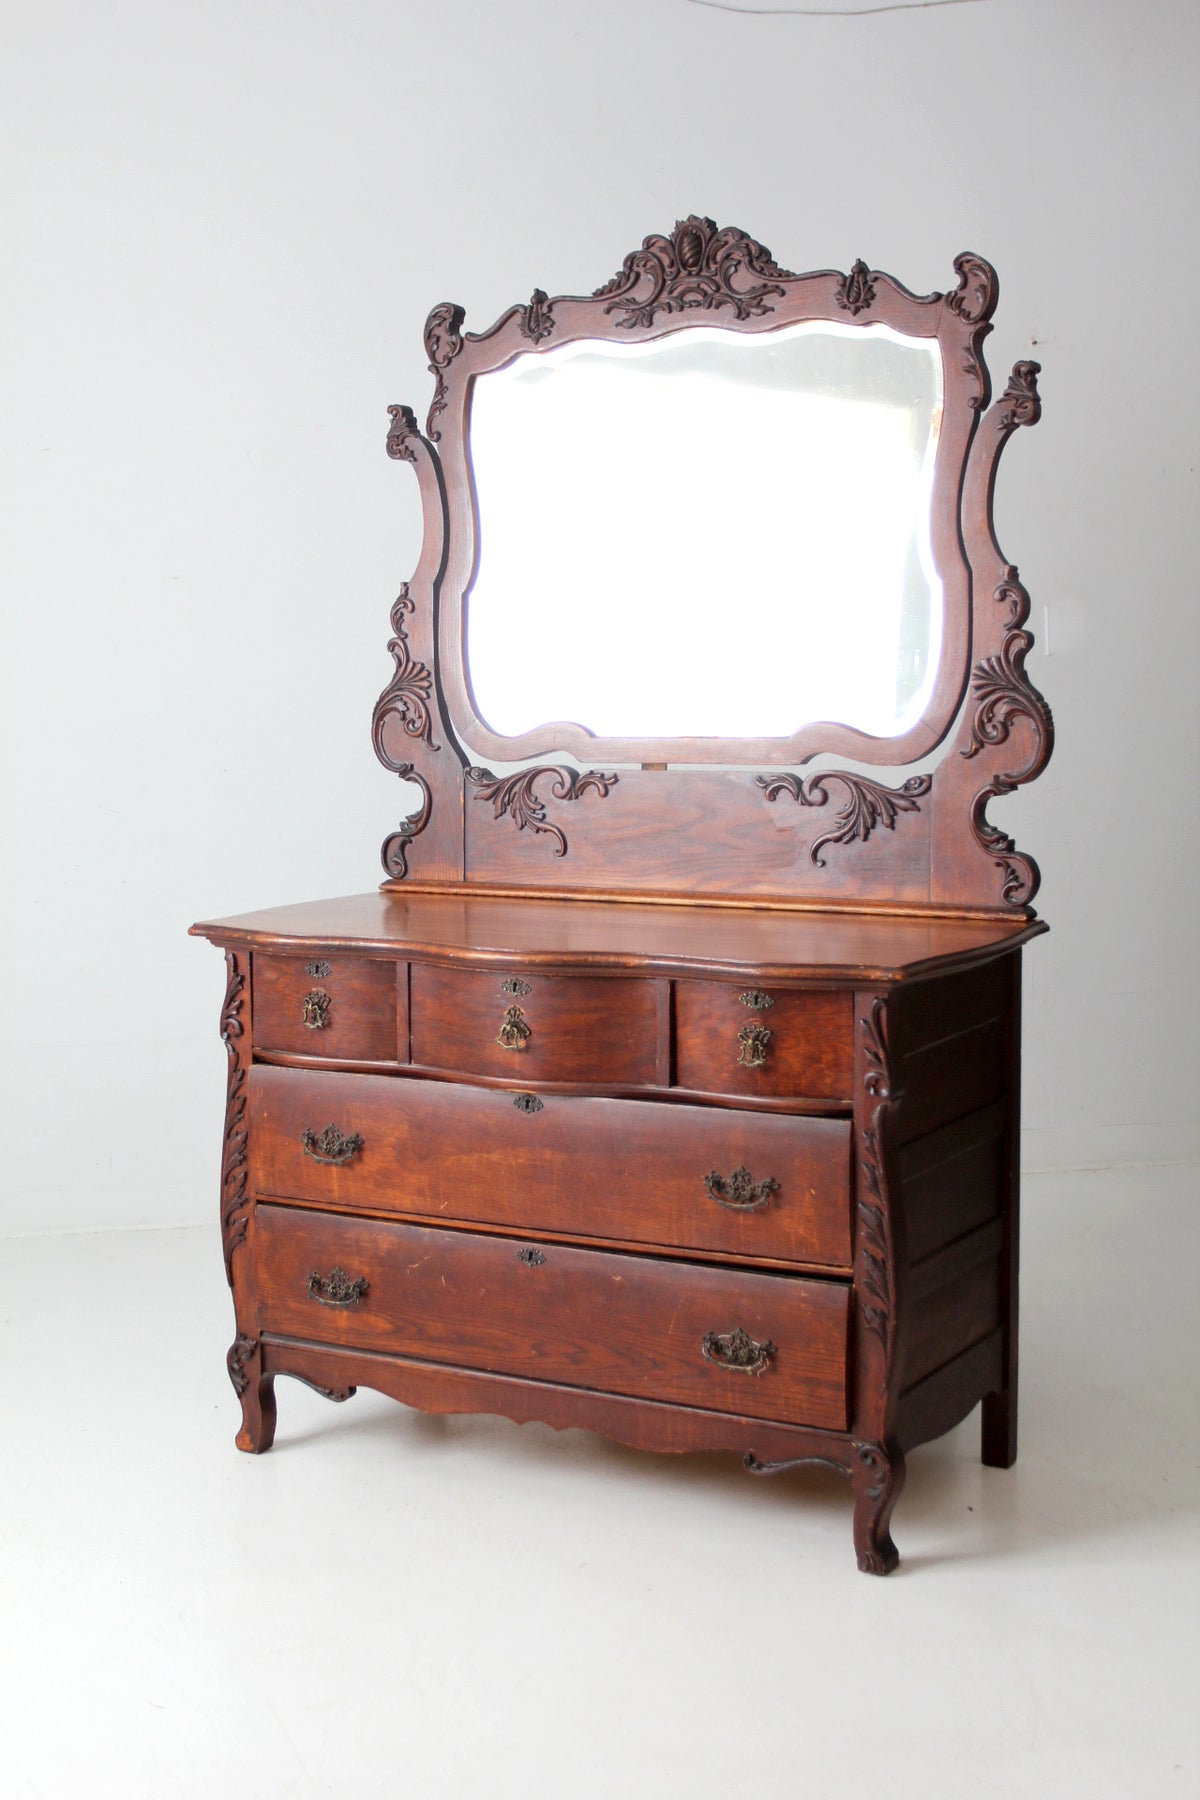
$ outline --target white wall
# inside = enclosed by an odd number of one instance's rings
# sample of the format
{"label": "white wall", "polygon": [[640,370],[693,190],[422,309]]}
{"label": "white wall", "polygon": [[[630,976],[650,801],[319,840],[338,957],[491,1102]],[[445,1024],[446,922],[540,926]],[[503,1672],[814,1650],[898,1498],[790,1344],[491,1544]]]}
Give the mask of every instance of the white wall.
{"label": "white wall", "polygon": [[42,0],[9,13],[3,166],[12,189],[3,239],[17,272],[4,348],[8,802],[3,1018],[7,1219],[13,1229],[184,1221],[212,1217],[225,1060],[215,1031],[224,975],[214,950],[183,935],[192,918],[373,886],[379,841],[398,816],[398,785],[374,763],[366,725],[385,676],[387,607],[418,553],[416,483],[383,455],[386,402],[428,400],[420,327],[433,301],[459,299],[476,329],[531,290],[590,291],[640,239],[693,209],[747,228],[791,267],[847,266],[858,254],[920,291],[953,285],[952,255],[972,247],[998,264],[1004,288],[989,355],[1001,381],[1017,356],[1042,360],[1045,419],[1008,449],[999,502],[1001,537],[1035,598],[1035,675],[1054,703],[1061,745],[1042,783],[996,813],[1045,864],[1041,907],[1055,931],[1029,953],[1026,1160],[1037,1167],[1195,1155],[1195,1003],[1179,976],[1195,920],[1197,755],[1195,553],[1195,97],[1199,12],[1190,1],[990,0],[864,17],[754,17],[680,0],[458,0],[258,0]]}

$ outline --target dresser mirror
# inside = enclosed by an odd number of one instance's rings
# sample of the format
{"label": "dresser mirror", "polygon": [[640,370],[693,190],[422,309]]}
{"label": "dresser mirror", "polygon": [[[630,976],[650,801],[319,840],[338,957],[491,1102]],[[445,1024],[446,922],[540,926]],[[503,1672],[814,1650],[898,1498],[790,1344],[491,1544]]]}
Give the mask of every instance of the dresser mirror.
{"label": "dresser mirror", "polygon": [[594,294],[551,298],[540,288],[482,332],[467,331],[457,303],[436,305],[424,327],[434,394],[422,429],[410,408],[392,407],[388,453],[415,466],[425,507],[422,559],[393,608],[395,674],[375,709],[374,745],[413,809],[383,843],[383,867],[390,882],[582,893],[763,899],[792,905],[1026,911],[1037,886],[1036,866],[986,819],[987,801],[1037,774],[1050,750],[1050,714],[1024,675],[1026,599],[992,535],[991,496],[999,452],[1012,430],[1037,418],[1036,365],[1020,362],[995,406],[981,350],[997,295],[995,272],[977,255],[958,256],[956,287],[919,296],[859,260],[846,272],[790,273],[746,233],[693,216],[644,242]]}
{"label": "dresser mirror", "polygon": [[[671,740],[702,738],[725,760],[730,739],[791,741],[802,727],[830,720],[881,740],[902,737],[920,721],[933,691],[942,638],[942,587],[932,546],[932,500],[944,389],[937,341],[903,336],[887,326],[808,321],[759,335],[705,326],[634,344],[583,340],[521,355],[474,380],[469,417],[469,454],[478,542],[475,574],[465,599],[467,677],[473,708],[491,739],[507,738],[510,761],[561,721],[555,749],[578,748],[586,735],[620,762],[626,741],[661,739],[664,759],[677,759]],[[615,659],[597,653],[597,630],[625,651]]]}

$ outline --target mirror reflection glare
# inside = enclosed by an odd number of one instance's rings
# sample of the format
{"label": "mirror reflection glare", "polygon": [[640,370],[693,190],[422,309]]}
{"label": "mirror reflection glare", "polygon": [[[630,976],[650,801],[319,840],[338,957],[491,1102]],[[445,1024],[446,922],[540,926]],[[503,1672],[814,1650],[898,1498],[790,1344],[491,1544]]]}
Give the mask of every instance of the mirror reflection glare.
{"label": "mirror reflection glare", "polygon": [[495,733],[511,737],[546,723],[571,721],[605,737],[788,737],[808,722],[834,720],[879,737],[899,736],[921,718],[936,676],[942,625],[941,591],[929,542],[930,493],[943,398],[937,345],[884,328],[812,323],[758,336],[701,327],[643,345],[570,344],[477,378],[472,396],[470,438],[479,525],[478,571],[467,600],[467,659],[477,712]]}

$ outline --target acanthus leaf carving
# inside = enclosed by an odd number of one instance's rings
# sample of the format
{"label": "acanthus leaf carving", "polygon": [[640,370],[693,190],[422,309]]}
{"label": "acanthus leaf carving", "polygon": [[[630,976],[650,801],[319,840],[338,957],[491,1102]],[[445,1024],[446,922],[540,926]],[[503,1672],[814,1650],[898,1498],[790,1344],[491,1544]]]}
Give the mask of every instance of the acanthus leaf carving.
{"label": "acanthus leaf carving", "polygon": [[242,1015],[245,1002],[245,975],[234,952],[226,950],[227,984],[219,1027],[228,1055],[227,1091],[221,1179],[221,1216],[223,1251],[227,1278],[232,1287],[232,1262],[234,1251],[246,1240],[249,1212],[248,1177],[247,1074],[248,1052]]}
{"label": "acanthus leaf carving", "polygon": [[998,298],[998,283],[995,271],[986,260],[973,253],[965,252],[955,257],[953,266],[959,279],[957,288],[944,296],[944,304],[967,324],[984,324],[990,320]]}
{"label": "acanthus leaf carving", "polygon": [[1005,795],[1040,775],[1052,754],[1054,735],[1052,710],[1026,675],[1023,663],[1035,639],[1024,627],[1029,615],[1029,599],[1013,565],[1005,566],[1005,579],[995,588],[994,600],[1009,609],[1000,654],[982,660],[973,671],[971,685],[977,701],[971,723],[971,741],[960,754],[968,760],[987,748],[1003,745],[1009,738],[1015,720],[1026,719],[1033,741],[1027,760],[1018,769],[995,772],[971,805],[971,830],[981,849],[992,857],[1003,876],[1002,897],[1007,905],[1018,907],[1032,902],[1041,880],[1035,859],[1016,850],[1013,839],[985,818],[989,799]]}
{"label": "acanthus leaf carving", "polygon": [[455,303],[445,302],[433,307],[427,318],[424,331],[424,343],[429,362],[429,372],[435,376],[435,391],[427,416],[426,433],[433,442],[440,442],[440,429],[436,423],[447,404],[447,386],[445,371],[462,348],[461,328],[465,315],[464,309]]}
{"label": "acanthus leaf carving", "polygon": [[430,710],[433,682],[432,673],[426,664],[411,655],[404,619],[414,613],[415,605],[410,596],[408,583],[404,583],[391,610],[390,619],[393,635],[387,647],[394,659],[395,672],[376,704],[372,719],[372,740],[377,757],[384,766],[396,772],[398,766],[388,754],[382,741],[387,718],[395,716],[408,736],[418,739],[435,752],[441,747],[433,742]]}
{"label": "acanthus leaf carving", "polygon": [[592,297],[610,300],[604,311],[617,315],[618,329],[649,328],[659,311],[674,313],[695,308],[732,308],[738,321],[770,312],[772,299],[786,292],[777,282],[790,274],[775,264],[769,251],[735,226],[719,229],[712,219],[693,215],[676,223],[670,235],[652,234],[644,239],[641,248],[626,257],[621,270]]}
{"label": "acanthus leaf carving", "polygon": [[873,304],[876,294],[867,265],[860,259],[856,259],[848,274],[840,275],[836,287],[836,299],[838,306],[855,317]]}
{"label": "acanthus leaf carving", "polygon": [[1037,378],[1041,371],[1041,365],[1033,361],[1019,361],[1013,365],[1007,385],[1000,399],[1000,404],[1004,409],[999,422],[1001,431],[1010,431],[1020,426],[1033,425],[1039,421],[1041,413],[1041,401],[1037,386]]}
{"label": "acanthus leaf carving", "polygon": [[863,1327],[878,1338],[886,1361],[891,1352],[893,1307],[893,1252],[890,1218],[885,1192],[881,1136],[891,1103],[891,1082],[885,999],[877,995],[869,1015],[860,1019],[865,1070],[863,1085],[871,1106],[861,1129],[859,1155],[860,1179],[856,1211],[859,1226],[856,1283]]}
{"label": "acanthus leaf carving", "polygon": [[236,1395],[240,1398],[246,1392],[251,1378],[247,1366],[257,1360],[259,1355],[259,1346],[257,1338],[239,1333],[227,1353],[227,1370]]}
{"label": "acanthus leaf carving", "polygon": [[409,406],[397,404],[388,406],[387,411],[392,422],[387,435],[386,447],[389,458],[416,463],[416,441],[420,436],[415,414]]}
{"label": "acanthus leaf carving", "polygon": [[492,802],[495,819],[507,815],[513,819],[519,829],[551,836],[556,841],[555,856],[566,855],[567,842],[563,831],[547,819],[545,800],[536,793],[536,785],[542,777],[551,777],[550,796],[559,801],[574,801],[590,791],[605,798],[618,779],[616,774],[604,774],[595,770],[580,772],[562,765],[541,765],[500,778],[486,768],[468,768],[465,779],[477,789],[477,798]]}
{"label": "acanthus leaf carving", "polygon": [[420,807],[401,822],[395,831],[385,839],[381,848],[381,861],[386,874],[393,879],[402,880],[408,876],[407,852],[411,843],[428,825],[432,804],[432,795],[428,782],[417,772],[412,764],[391,765],[398,776],[417,785],[421,791],[422,799]]}
{"label": "acanthus leaf carving", "polygon": [[552,316],[552,306],[546,293],[539,288],[533,290],[530,301],[519,313],[518,326],[521,333],[535,345],[553,333],[555,323]]}
{"label": "acanthus leaf carving", "polygon": [[899,814],[919,812],[918,799],[929,793],[933,779],[929,775],[911,776],[896,790],[863,776],[839,770],[819,773],[803,779],[789,772],[754,778],[768,801],[774,802],[782,792],[804,807],[823,807],[830,801],[829,784],[836,781],[845,787],[847,798],[836,814],[834,826],[814,841],[809,853],[811,862],[818,867],[827,866],[820,853],[827,845],[866,842],[877,827],[893,831]]}

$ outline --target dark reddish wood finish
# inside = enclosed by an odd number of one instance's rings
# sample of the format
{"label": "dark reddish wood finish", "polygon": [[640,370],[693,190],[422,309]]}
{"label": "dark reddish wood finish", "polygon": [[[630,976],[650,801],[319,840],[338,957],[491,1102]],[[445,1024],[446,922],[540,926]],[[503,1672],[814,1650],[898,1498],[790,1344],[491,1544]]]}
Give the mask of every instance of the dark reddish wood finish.
{"label": "dark reddish wood finish", "polygon": [[[386,766],[421,781],[421,805],[383,847],[389,877],[603,893],[743,894],[853,907],[872,902],[936,910],[1029,913],[1038,882],[1036,864],[985,818],[987,802],[1041,773],[1054,742],[1050,709],[1026,676],[1028,597],[996,543],[991,514],[999,454],[1014,430],[1040,418],[1036,362],[1018,362],[994,406],[982,351],[999,290],[993,269],[971,252],[955,258],[956,287],[918,297],[880,271],[790,273],[743,231],[693,217],[645,241],[616,279],[591,296],[544,299],[531,328],[529,307],[516,305],[481,333],[463,332],[463,308],[446,302],[429,314],[425,341],[437,384],[424,435],[409,408],[393,407],[388,453],[416,467],[424,506],[425,542],[420,567],[392,613],[395,672],[376,709],[376,744]],[[939,671],[924,717],[901,739],[880,739],[834,724],[808,725],[790,739],[602,739],[570,725],[543,726],[516,739],[495,738],[475,712],[463,656],[465,606],[476,565],[476,513],[468,438],[472,382],[520,356],[539,356],[573,341],[643,342],[696,326],[765,334],[808,319],[865,329],[880,325],[940,345],[945,401],[932,494],[933,555],[946,597]],[[904,764],[941,746],[944,755],[932,773],[895,783],[854,766],[811,774],[791,772],[822,752],[866,766]],[[528,765],[501,779],[474,767],[465,783],[449,779],[447,744],[466,764],[489,758]],[[731,616],[728,645],[713,646],[736,659],[736,616]],[[559,760],[565,751],[583,763],[584,780]]]}
{"label": "dark reddish wood finish", "polygon": [[[846,1424],[848,1284],[695,1266],[558,1245],[524,1252],[512,1239],[305,1212],[262,1204],[257,1211],[254,1250],[262,1330],[288,1337],[397,1354],[766,1419],[836,1429]],[[777,1346],[762,1375],[728,1370],[702,1354],[705,1336],[742,1329],[757,1342]],[[309,1297],[310,1277],[337,1269],[370,1285],[359,1301],[341,1308]]]}
{"label": "dark reddish wood finish", "polygon": [[[250,1078],[253,1181],[257,1193],[331,1208],[436,1217],[440,1223],[474,1223],[577,1238],[714,1253],[736,1262],[768,1261],[848,1272],[851,1252],[849,1204],[850,1130],[849,1121],[747,1113],[726,1109],[478,1089],[443,1083],[257,1067]],[[777,1186],[751,1211],[719,1203],[708,1190],[714,1172],[727,1181],[738,1168]],[[320,1131],[330,1121],[364,1141],[344,1166],[318,1162],[302,1147],[304,1130]]]}
{"label": "dark reddish wood finish", "polygon": [[[412,1061],[415,1065],[516,1081],[587,1082],[596,1085],[654,1085],[657,1070],[658,996],[652,981],[619,981],[529,972],[528,976],[413,966],[410,992]],[[517,1028],[529,1034],[510,1048],[499,1041],[509,1011],[518,1014]],[[503,991],[504,980],[530,991]]]}
{"label": "dark reddish wood finish", "polygon": [[[759,1097],[808,1096],[848,1106],[853,1089],[853,1035],[850,996],[846,993],[755,989],[710,982],[681,981],[676,984],[676,1065],[678,1085],[699,1091]],[[742,1060],[752,1048],[740,1040],[744,1032],[758,1028],[769,1033],[760,1067]],[[741,994],[761,992],[772,1004],[755,1010],[742,1001]]]}
{"label": "dark reddish wood finish", "polygon": [[[993,271],[976,256],[959,257],[953,291],[918,298],[874,270],[791,276],[744,234],[690,218],[637,254],[591,299],[533,297],[481,335],[463,333],[461,308],[435,307],[425,331],[436,391],[424,434],[409,409],[393,407],[388,453],[415,466],[426,520],[420,563],[391,609],[393,673],[372,720],[376,753],[408,786],[408,812],[383,845],[387,890],[194,926],[226,949],[229,976],[221,1023],[229,1064],[221,1186],[222,1237],[237,1319],[227,1367],[242,1406],[241,1449],[265,1451],[275,1432],[274,1376],[286,1373],[341,1401],[361,1382],[429,1412],[482,1411],[596,1429],[642,1449],[736,1449],[757,1474],[823,1461],[851,1479],[858,1566],[885,1575],[898,1560],[889,1529],[909,1452],[982,1405],[982,1460],[1006,1467],[1016,1456],[1020,947],[1045,928],[1032,917],[1037,865],[986,820],[987,802],[1041,773],[1053,744],[1050,712],[1026,675],[1028,598],[993,535],[992,504],[999,454],[1014,429],[1038,419],[1037,365],[1020,362],[994,406],[980,351],[997,294]],[[941,663],[927,714],[900,743],[819,725],[788,741],[603,743],[563,727],[497,742],[474,719],[463,655],[463,609],[476,547],[466,430],[472,378],[509,360],[582,337],[641,341],[695,324],[761,332],[807,318],[893,326],[942,346],[946,401],[935,480],[934,550],[947,595]],[[757,1021],[772,1033],[761,1066],[738,1054],[741,1029]],[[933,771],[906,779],[881,767],[941,748]],[[303,1024],[310,980],[330,996],[321,1029]],[[508,1008],[520,1008],[519,1048],[499,1044]],[[527,764],[494,775],[467,748],[488,756]],[[718,1365],[713,1355],[762,1363],[760,1374]],[[633,648],[597,643],[615,664]],[[812,767],[822,751],[850,766]]]}
{"label": "dark reddish wood finish", "polygon": [[[398,1059],[397,981],[405,982],[404,966],[341,954],[313,957],[286,957],[257,954],[252,961],[258,1048],[334,1060],[396,1063]],[[310,1012],[324,1023],[305,1024],[305,1001],[311,993],[326,997],[329,1006],[316,1005]]]}

